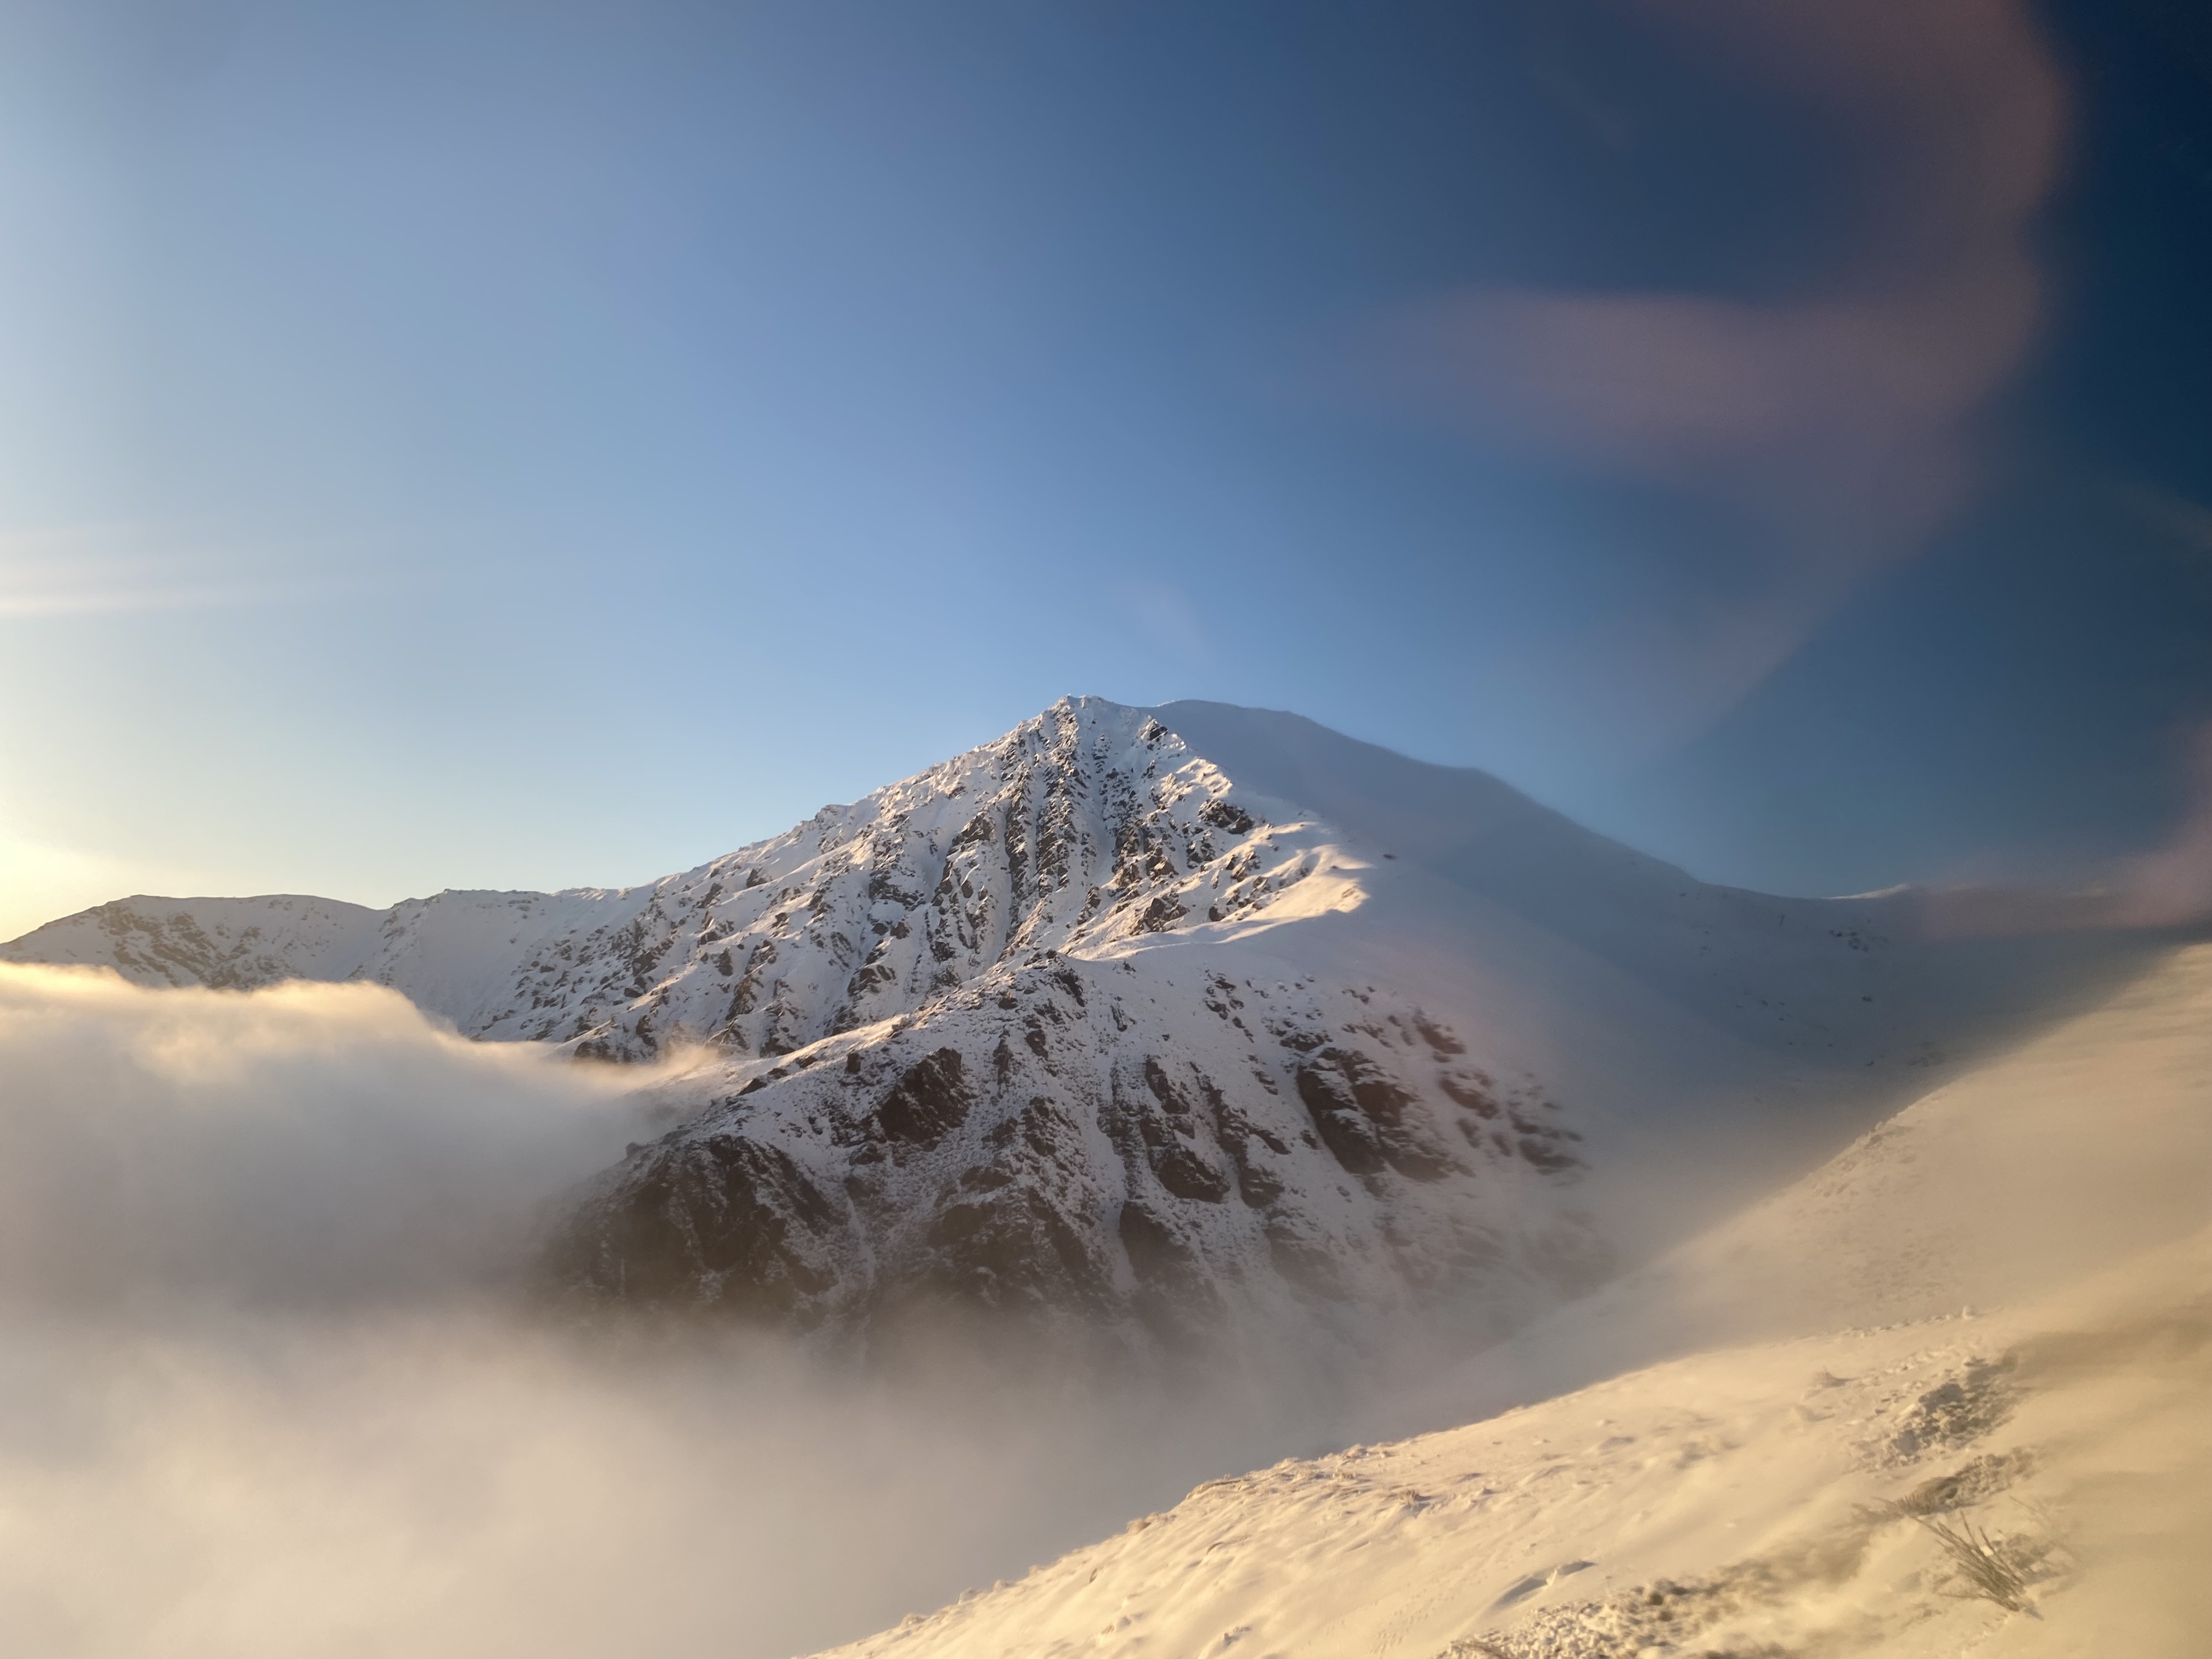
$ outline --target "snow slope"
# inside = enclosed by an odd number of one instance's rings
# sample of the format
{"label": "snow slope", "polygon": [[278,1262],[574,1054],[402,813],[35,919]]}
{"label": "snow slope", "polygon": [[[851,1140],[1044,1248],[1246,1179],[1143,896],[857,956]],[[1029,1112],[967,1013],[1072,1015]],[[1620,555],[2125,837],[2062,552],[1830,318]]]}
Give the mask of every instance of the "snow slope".
{"label": "snow slope", "polygon": [[[2156,1246],[2212,1218],[2212,945],[2178,946],[2093,1012],[2064,1021],[1929,1095],[1863,1136],[1824,1165],[1717,1228],[1565,1311],[1521,1345],[1530,1355],[1595,1374],[1656,1352],[1933,1317],[1961,1306],[2015,1304],[2088,1268]],[[1516,1378],[1518,1389],[1564,1378]]]}
{"label": "snow slope", "polygon": [[[2212,945],[2180,948],[2110,1002],[1922,1100],[1809,1177],[1596,1297],[1516,1338],[1464,1388],[1528,1387],[1539,1372],[1755,1333],[1768,1340],[1668,1359],[1468,1426],[1211,1483],[1120,1535],[844,1650],[849,1659],[1138,1655],[1541,1656],[1698,1655],[2097,1656],[2184,1659],[2201,1653],[2212,1601],[2201,1567],[2212,1536]],[[1981,1593],[1938,1529],[1990,1547],[2018,1577],[2004,1603]]]}
{"label": "snow slope", "polygon": [[2040,988],[2034,951],[1943,946],[1917,938],[1914,896],[1789,901],[1711,886],[1577,827],[1482,773],[1420,764],[1287,715],[1189,702],[1147,710],[1073,698],[994,742],[704,866],[636,889],[445,894],[377,912],[315,899],[126,900],[37,929],[0,958],[108,964],[142,983],[251,987],[291,975],[389,984],[473,1037],[529,1041],[615,1060],[695,1055],[659,1097],[672,1127],[595,1182],[550,1243],[550,1271],[579,1294],[850,1330],[950,1309],[1118,1331],[1152,1346],[1316,1319],[1357,1343],[1362,1322],[1420,1310],[1473,1340],[1511,1328],[1679,1231],[1716,1192],[1718,1167],[1744,1186],[1830,1150]]}

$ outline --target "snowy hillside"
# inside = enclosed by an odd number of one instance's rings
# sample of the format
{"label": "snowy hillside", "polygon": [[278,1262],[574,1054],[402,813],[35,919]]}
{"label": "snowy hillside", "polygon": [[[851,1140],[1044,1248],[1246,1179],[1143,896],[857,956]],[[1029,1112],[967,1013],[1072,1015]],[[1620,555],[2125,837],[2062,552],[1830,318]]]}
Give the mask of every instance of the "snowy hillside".
{"label": "snowy hillside", "polygon": [[1813,1175],[1642,1273],[1523,1334],[1462,1377],[1462,1398],[1547,1389],[1577,1368],[1609,1379],[1463,1427],[1214,1481],[1115,1537],[843,1650],[843,1659],[1222,1654],[1283,1659],[1358,1653],[1419,1659],[1617,1659],[1620,1656],[2093,1656],[2194,1659],[2212,1612],[2201,1565],[2212,1538],[2212,945],[2182,949],[2111,1002],[1923,1100]]}
{"label": "snowy hillside", "polygon": [[1911,896],[1788,901],[1711,886],[1577,827],[1483,774],[1420,764],[1285,715],[1189,702],[1147,710],[1066,700],[995,742],[702,866],[639,888],[547,894],[450,892],[377,912],[316,899],[125,900],[52,924],[0,950],[0,959],[109,964],[139,982],[248,988],[289,976],[383,982],[478,1038],[544,1042],[589,1059],[690,1058],[659,1096],[675,1126],[595,1182],[552,1249],[556,1273],[580,1293],[851,1328],[946,1305],[1126,1330],[1165,1344],[1288,1313],[1344,1328],[1410,1308],[1454,1308],[1470,1335],[1510,1328],[1683,1224],[1680,1195],[1725,1152],[1743,1182],[1855,1133],[1871,1100],[1921,1078],[1966,1035],[2003,978],[1913,939]]}

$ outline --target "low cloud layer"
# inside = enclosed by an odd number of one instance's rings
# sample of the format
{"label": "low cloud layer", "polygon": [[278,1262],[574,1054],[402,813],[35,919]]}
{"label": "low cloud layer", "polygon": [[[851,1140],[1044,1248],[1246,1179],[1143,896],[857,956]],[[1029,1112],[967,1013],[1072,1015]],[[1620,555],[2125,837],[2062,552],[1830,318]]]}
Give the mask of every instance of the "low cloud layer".
{"label": "low cloud layer", "polygon": [[1002,1379],[957,1403],[944,1392],[843,1380],[757,1344],[699,1340],[599,1343],[488,1313],[442,1311],[96,1326],[10,1316],[0,1328],[0,1650],[46,1656],[407,1656],[411,1659],[708,1654],[775,1659],[861,1636],[1035,1565],[1176,1498],[1199,1480],[1270,1460],[1270,1446],[1190,1406],[1143,1414],[1123,1401],[1085,1410]]}
{"label": "low cloud layer", "polygon": [[484,1287],[521,1267],[536,1213],[552,1195],[617,1157],[641,1121],[620,1100],[640,1079],[553,1064],[537,1052],[472,1044],[435,1028],[398,994],[374,986],[291,984],[253,996],[198,989],[149,994],[103,971],[0,968],[0,1291],[20,1304],[85,1310],[135,1301],[329,1308]]}
{"label": "low cloud layer", "polygon": [[377,987],[292,985],[253,994],[140,990],[100,971],[0,967],[0,1650],[54,1656],[557,1656],[702,1652],[772,1659],[866,1634],[1114,1529],[1205,1478],[1328,1444],[1339,1431],[1273,1403],[1182,1395],[1171,1402],[975,1365],[947,1376],[854,1377],[758,1333],[587,1325],[531,1307],[525,1277],[546,1204],[644,1132],[628,1096],[645,1073],[555,1064],[536,1052],[462,1042]]}
{"label": "low cloud layer", "polygon": [[[1105,1535],[1206,1480],[1371,1436],[1462,1419],[1524,1378],[1511,1364],[1457,1373],[1435,1352],[1401,1370],[1394,1399],[1299,1396],[1296,1354],[1276,1389],[1111,1387],[1006,1357],[932,1356],[937,1368],[861,1376],[761,1332],[589,1322],[532,1311],[519,1291],[546,1203],[635,1130],[635,1072],[559,1066],[532,1052],[461,1042],[374,987],[295,985],[253,994],[140,990],[98,971],[0,968],[0,1650],[58,1656],[532,1656],[701,1653],[775,1659],[877,1631]],[[1997,1075],[1984,1089],[2006,1108],[1972,1121],[2046,1164],[2063,1136],[2013,1133],[2027,1093]],[[1570,1342],[1556,1358],[1566,1386],[1665,1350],[1626,1321],[1613,1364],[1594,1365]],[[2171,1145],[2118,1126],[2106,1161],[2152,1158],[2185,1199],[2186,1170]],[[1780,1301],[1740,1271],[1787,1251],[1726,1254],[1717,1287],[1747,1304]],[[1912,1218],[1955,1223],[1957,1205],[1912,1206],[1907,1191],[1878,1231],[1894,1246]],[[2078,1109],[2069,1067],[2036,1065],[2050,1112]],[[2172,1086],[2195,1074],[2149,1048],[2147,1075]],[[2193,1042],[2196,1022],[2167,1020],[2151,1035]],[[2063,1192],[2089,1192],[2072,1157]]]}

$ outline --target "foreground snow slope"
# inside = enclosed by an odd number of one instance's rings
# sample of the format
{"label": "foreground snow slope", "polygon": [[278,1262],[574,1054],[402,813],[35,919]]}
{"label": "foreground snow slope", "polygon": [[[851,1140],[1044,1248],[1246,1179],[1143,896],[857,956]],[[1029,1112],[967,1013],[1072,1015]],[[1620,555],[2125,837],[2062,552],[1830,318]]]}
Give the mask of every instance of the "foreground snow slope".
{"label": "foreground snow slope", "polygon": [[[1553,1326],[1595,1319],[1623,1352],[1677,1341],[1672,1328],[1805,1333],[1678,1358],[1462,1428],[1212,1483],[1117,1537],[845,1650],[854,1658],[1079,1655],[1387,1656],[1980,1655],[2194,1659],[2212,1616],[2202,1564],[2212,1536],[2212,945],[2184,948],[2109,1004],[1920,1102],[1815,1174]],[[2011,1608],[1975,1593],[1963,1560],[1929,1523],[1990,1544],[2017,1577]],[[1526,1385],[1547,1334],[1542,1327],[1516,1338]],[[1583,1332],[1579,1353],[1553,1364],[1592,1364],[1598,1339]]]}
{"label": "foreground snow slope", "polygon": [[1818,1169],[1662,1257],[1565,1308],[1455,1376],[1419,1408],[1449,1412],[1449,1401],[1498,1404],[1555,1393],[1650,1360],[1723,1344],[1930,1318],[1963,1307],[2016,1304],[2073,1276],[2171,1238],[2212,1216],[2212,944],[2174,947],[2094,1011],[2067,1019],[1931,1093],[1870,1131]]}

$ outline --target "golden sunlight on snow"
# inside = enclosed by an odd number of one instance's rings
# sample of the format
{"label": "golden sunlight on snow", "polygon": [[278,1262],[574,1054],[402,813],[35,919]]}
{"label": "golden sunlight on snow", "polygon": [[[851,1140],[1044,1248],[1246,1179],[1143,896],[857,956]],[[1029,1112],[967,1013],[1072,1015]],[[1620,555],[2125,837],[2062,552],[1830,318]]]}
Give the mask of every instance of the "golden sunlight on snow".
{"label": "golden sunlight on snow", "polygon": [[1214,1482],[1115,1537],[840,1652],[854,1659],[991,1659],[994,1656],[1407,1656],[1408,1659],[1625,1659],[1625,1656],[1989,1656],[1990,1659],[2197,1659],[2212,1616],[2204,1494],[2212,1469],[2212,945],[2184,948],[2108,1004],[1929,1097],[1801,1182],[1605,1296],[1516,1340],[1496,1365],[1640,1342],[1640,1357],[1729,1341],[1462,1428]]}

